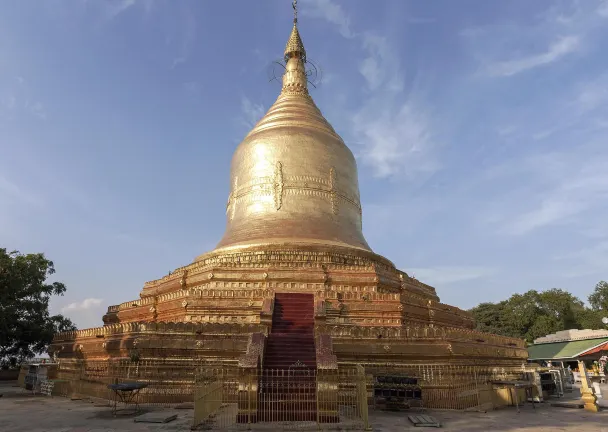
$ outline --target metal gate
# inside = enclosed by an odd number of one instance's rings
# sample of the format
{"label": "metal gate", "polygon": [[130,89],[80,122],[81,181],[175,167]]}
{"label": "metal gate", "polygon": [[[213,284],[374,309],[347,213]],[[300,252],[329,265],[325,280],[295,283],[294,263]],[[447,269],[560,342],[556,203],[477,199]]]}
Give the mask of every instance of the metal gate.
{"label": "metal gate", "polygon": [[337,429],[364,430],[369,429],[368,410],[368,397],[364,370],[360,365],[356,369],[342,370],[320,370],[309,368],[302,364],[296,364],[287,369],[276,369],[258,370],[245,372],[241,370],[216,369],[211,373],[204,371],[198,376],[195,391],[193,428],[219,430],[235,430],[248,429],[281,430],[300,429],[322,430]]}

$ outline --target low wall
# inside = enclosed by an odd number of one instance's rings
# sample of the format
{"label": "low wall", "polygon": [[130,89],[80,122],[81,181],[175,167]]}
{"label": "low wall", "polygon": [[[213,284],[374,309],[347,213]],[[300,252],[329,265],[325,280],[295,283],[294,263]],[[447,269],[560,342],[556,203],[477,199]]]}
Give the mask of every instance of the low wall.
{"label": "low wall", "polygon": [[1,369],[0,372],[0,381],[13,381],[18,380],[20,369]]}
{"label": "low wall", "polygon": [[193,359],[143,359],[137,362],[133,362],[127,359],[61,361],[59,365],[58,378],[69,382],[69,395],[79,397],[90,397],[110,400],[114,397],[113,392],[107,388],[109,384],[125,382],[140,382],[147,383],[147,387],[139,392],[139,401],[143,404],[169,405],[193,401],[195,384],[197,378],[205,374],[217,375],[221,376],[226,371],[236,370],[236,365],[214,364],[210,362]]}
{"label": "low wall", "polygon": [[[211,382],[220,381],[224,383],[224,389],[236,389],[232,392],[227,391],[225,396],[237,394],[237,389],[243,378],[237,364],[215,363],[193,359],[143,359],[138,362],[132,362],[128,359],[99,361],[77,361],[61,362],[59,366],[58,379],[69,381],[69,394],[73,396],[112,399],[113,395],[107,386],[116,382],[134,381],[147,383],[148,387],[140,392],[140,402],[144,404],[169,405],[193,401],[196,387]],[[493,389],[490,383],[495,380],[524,380],[521,369],[494,368],[481,366],[466,366],[433,364],[427,365],[411,364],[390,367],[378,365],[364,368],[365,384],[370,402],[372,401],[376,376],[385,375],[398,375],[416,378],[422,392],[423,405],[428,408],[463,410],[479,408],[490,409],[514,404],[507,389]],[[334,371],[342,378],[355,376],[355,368],[347,367]],[[354,389],[355,380],[346,379],[335,384],[342,389]],[[522,393],[518,399],[523,402],[526,396]],[[237,399],[228,402],[236,403]]]}

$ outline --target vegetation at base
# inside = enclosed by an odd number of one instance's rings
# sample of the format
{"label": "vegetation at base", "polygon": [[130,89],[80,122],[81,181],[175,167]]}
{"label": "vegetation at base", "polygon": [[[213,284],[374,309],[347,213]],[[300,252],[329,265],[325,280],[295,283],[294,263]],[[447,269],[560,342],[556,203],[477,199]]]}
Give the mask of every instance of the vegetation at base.
{"label": "vegetation at base", "polygon": [[77,329],[70,320],[61,315],[49,315],[49,302],[52,296],[65,294],[66,286],[60,282],[47,283],[47,278],[55,273],[53,262],[45,258],[43,253],[23,255],[17,251],[10,252],[0,247],[0,367],[4,368],[16,366],[25,360],[33,357],[37,354],[45,352],[52,339],[55,332]]}
{"label": "vegetation at base", "polygon": [[531,290],[523,294],[514,294],[509,299],[496,303],[482,303],[470,310],[476,322],[477,330],[524,339],[530,343],[535,339],[558,331],[572,329],[603,329],[607,327],[601,322],[602,318],[608,316],[608,282],[600,281],[596,286],[593,293],[588,297],[589,308],[581,300],[564,290],[556,288],[540,292]]}

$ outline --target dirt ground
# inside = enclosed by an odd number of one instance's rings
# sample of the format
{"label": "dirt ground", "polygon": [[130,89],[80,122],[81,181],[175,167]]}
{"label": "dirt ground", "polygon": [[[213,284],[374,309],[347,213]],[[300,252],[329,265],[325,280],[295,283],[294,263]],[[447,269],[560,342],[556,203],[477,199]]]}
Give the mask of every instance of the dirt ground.
{"label": "dirt ground", "polygon": [[[192,420],[192,410],[167,410],[157,411],[177,415],[177,419],[165,424],[136,423],[133,416],[126,415],[112,416],[110,408],[85,400],[74,401],[59,397],[34,396],[20,388],[13,382],[0,382],[0,428],[1,432],[103,432],[126,431],[189,431]],[[606,405],[606,410],[599,413],[593,413],[578,409],[554,408],[548,403],[537,405],[535,410],[530,404],[526,404],[519,413],[512,407],[506,408],[485,413],[442,411],[425,410],[424,414],[432,415],[441,422],[443,430],[450,431],[483,432],[505,432],[509,431],[544,432],[566,431],[573,432],[608,432],[608,404],[602,400],[602,405]],[[407,419],[407,414],[418,414],[418,409],[410,412],[370,412],[373,431],[413,431],[436,430],[416,428]],[[271,430],[286,430],[301,429],[300,425],[286,424],[275,424]],[[570,397],[577,397],[575,392]]]}

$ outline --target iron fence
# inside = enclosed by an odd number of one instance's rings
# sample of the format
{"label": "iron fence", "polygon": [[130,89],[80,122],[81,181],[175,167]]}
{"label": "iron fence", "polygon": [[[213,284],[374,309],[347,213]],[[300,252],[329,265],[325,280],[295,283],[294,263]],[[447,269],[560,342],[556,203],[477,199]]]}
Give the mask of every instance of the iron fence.
{"label": "iron fence", "polygon": [[319,370],[298,365],[286,369],[256,369],[235,371],[222,369],[200,370],[195,390],[193,428],[213,430],[326,430],[330,429],[351,430],[369,430],[368,405],[365,373],[363,368],[339,370]]}
{"label": "iron fence", "polygon": [[140,390],[138,396],[139,405],[145,408],[162,407],[174,407],[181,404],[192,404],[196,372],[203,362],[195,360],[174,360],[170,361],[156,360],[141,360],[137,362],[133,362],[127,359],[118,360],[66,362],[60,363],[58,375],[60,379],[69,383],[69,389],[62,391],[73,398],[93,398],[108,401],[113,401],[116,395],[108,386],[112,384],[131,382],[145,383],[146,387]]}
{"label": "iron fence", "polygon": [[139,382],[148,385],[139,393],[139,403],[145,410],[160,407],[176,407],[193,408],[193,426],[206,429],[224,430],[257,429],[342,429],[361,430],[369,427],[369,407],[374,407],[378,381],[378,377],[405,377],[401,380],[383,380],[384,383],[393,383],[397,393],[420,401],[419,405],[407,403],[408,407],[461,410],[487,409],[492,406],[492,381],[528,380],[521,369],[458,365],[418,364],[382,365],[374,364],[345,366],[338,369],[323,370],[298,366],[286,369],[251,369],[219,365],[195,359],[171,360],[141,360],[136,363],[124,358],[119,360],[63,362],[59,364],[59,381],[56,385],[59,394],[75,397],[98,398],[109,403],[115,397],[108,384],[131,382]]}
{"label": "iron fence", "polygon": [[427,364],[412,364],[395,366],[369,365],[365,368],[368,380],[367,387],[373,391],[375,376],[394,376],[409,377],[415,380],[415,386],[421,391],[420,399],[421,407],[436,409],[461,410],[484,410],[493,405],[492,392],[492,381],[529,381],[526,375],[521,368],[509,368],[482,366]]}

